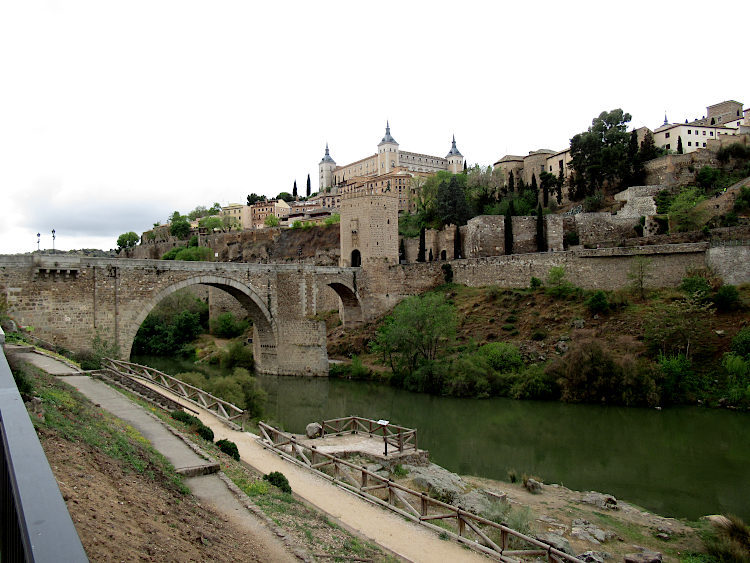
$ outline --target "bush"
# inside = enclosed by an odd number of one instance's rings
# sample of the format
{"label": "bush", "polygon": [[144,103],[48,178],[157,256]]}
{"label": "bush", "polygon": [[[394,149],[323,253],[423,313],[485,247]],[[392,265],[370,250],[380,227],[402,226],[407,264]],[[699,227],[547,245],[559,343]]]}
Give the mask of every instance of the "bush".
{"label": "bush", "polygon": [[532,276],[530,282],[530,289],[535,290],[541,287],[542,287],[543,283],[541,279]]}
{"label": "bush", "polygon": [[241,335],[251,324],[246,320],[239,320],[230,312],[225,312],[210,320],[210,330],[212,334],[221,338],[233,338]]}
{"label": "bush", "polygon": [[714,303],[719,311],[730,311],[738,308],[740,301],[739,293],[736,287],[732,285],[722,285],[717,291],[716,295],[714,297]]}
{"label": "bush", "polygon": [[182,250],[183,250],[183,247],[177,246],[168,251],[164,254],[163,254],[161,259],[164,260],[174,260],[178,253]]}
{"label": "bush", "polygon": [[746,358],[750,357],[750,327],[745,327],[738,332],[732,340],[731,349],[734,353]]}
{"label": "bush", "polygon": [[588,307],[589,311],[593,314],[606,313],[609,309],[609,303],[606,295],[603,290],[598,290],[585,301],[585,305]]}
{"label": "bush", "polygon": [[202,424],[197,427],[196,431],[198,435],[209,442],[213,442],[214,438],[214,433],[211,428],[210,428]]}
{"label": "bush", "polygon": [[272,485],[280,489],[282,492],[291,494],[292,490],[288,480],[283,473],[276,471],[270,473],[263,476],[263,479],[267,481]]}
{"label": "bush", "polygon": [[683,402],[694,398],[699,389],[698,379],[693,369],[691,360],[683,354],[678,354],[670,356],[660,355],[658,360],[659,368],[663,377],[662,386],[662,402],[668,404],[674,404]]}
{"label": "bush", "polygon": [[738,213],[744,212],[750,208],[750,187],[744,186],[740,188],[740,192],[737,196],[735,201],[733,210]]}
{"label": "bush", "polygon": [[198,247],[199,245],[198,237],[197,235],[193,235],[190,239],[188,243],[188,247]]}
{"label": "bush", "polygon": [[178,410],[170,412],[170,416],[174,419],[184,423],[188,425],[194,425],[201,424],[200,420],[196,417],[184,411]]}
{"label": "bush", "polygon": [[222,452],[228,455],[237,461],[239,461],[240,457],[237,446],[234,442],[225,439],[221,439],[216,442],[216,444]]}
{"label": "bush", "polygon": [[451,264],[443,264],[442,263],[441,268],[443,272],[444,278],[445,283],[448,284],[452,283],[453,279],[453,272]]}
{"label": "bush", "polygon": [[243,367],[249,369],[254,369],[254,362],[252,349],[241,342],[236,341],[229,344],[224,352],[222,353],[219,361],[220,365],[223,369],[231,369],[235,367]]}
{"label": "bush", "polygon": [[689,295],[708,295],[711,291],[711,287],[706,278],[699,276],[684,277],[679,288]]}
{"label": "bush", "polygon": [[548,335],[547,331],[546,330],[541,328],[538,328],[533,331],[531,335],[531,339],[535,341],[543,341]]}
{"label": "bush", "polygon": [[566,298],[575,293],[577,289],[575,286],[565,279],[565,269],[561,266],[550,268],[547,279],[546,286],[546,292],[556,298]]}
{"label": "bush", "polygon": [[565,234],[565,241],[568,247],[572,246],[576,246],[580,244],[580,239],[578,233],[574,231],[571,231]]}
{"label": "bush", "polygon": [[554,376],[546,372],[541,366],[534,365],[519,374],[517,381],[510,387],[509,396],[514,399],[543,400],[556,399],[559,395],[559,387]]}
{"label": "bush", "polygon": [[485,344],[479,348],[478,353],[485,358],[490,368],[498,372],[514,372],[519,370],[523,365],[523,361],[519,351],[513,344],[502,342],[494,342]]}
{"label": "bush", "polygon": [[743,520],[736,516],[729,514],[714,522],[716,531],[716,535],[707,537],[704,542],[709,553],[716,558],[716,561],[744,563],[750,562],[750,528]]}

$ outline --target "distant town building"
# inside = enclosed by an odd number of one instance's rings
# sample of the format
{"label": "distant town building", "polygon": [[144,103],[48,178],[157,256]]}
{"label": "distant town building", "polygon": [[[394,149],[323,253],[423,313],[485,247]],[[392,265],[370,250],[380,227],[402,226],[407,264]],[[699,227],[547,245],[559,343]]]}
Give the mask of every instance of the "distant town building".
{"label": "distant town building", "polygon": [[341,194],[357,192],[374,188],[387,188],[399,194],[399,210],[407,210],[409,205],[409,193],[410,179],[418,175],[431,175],[440,171],[461,172],[464,167],[464,158],[456,146],[455,136],[453,137],[451,149],[444,158],[425,154],[403,151],[391,134],[389,124],[387,121],[385,135],[379,144],[375,154],[339,167],[331,156],[327,144],[323,158],[319,164],[319,195],[323,206],[337,208],[341,206]]}

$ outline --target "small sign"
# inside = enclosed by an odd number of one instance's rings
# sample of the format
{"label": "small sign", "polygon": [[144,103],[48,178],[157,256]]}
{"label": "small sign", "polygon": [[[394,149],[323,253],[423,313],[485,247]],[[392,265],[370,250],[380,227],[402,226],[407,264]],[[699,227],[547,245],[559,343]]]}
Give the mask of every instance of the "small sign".
{"label": "small sign", "polygon": [[389,422],[390,421],[381,419],[376,422],[380,425],[385,426],[389,424]]}

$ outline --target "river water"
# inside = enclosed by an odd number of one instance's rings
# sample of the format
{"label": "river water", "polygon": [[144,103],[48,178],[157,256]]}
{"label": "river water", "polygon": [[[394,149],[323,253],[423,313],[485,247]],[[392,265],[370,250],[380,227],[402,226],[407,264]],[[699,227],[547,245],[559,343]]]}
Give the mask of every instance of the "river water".
{"label": "river water", "polygon": [[[541,477],[546,483],[559,483],[576,490],[593,490],[610,494],[663,515],[693,519],[706,514],[731,512],[750,521],[750,414],[694,407],[678,407],[661,410],[514,400],[500,398],[481,400],[438,397],[413,393],[374,383],[317,378],[258,376],[269,395],[265,417],[289,431],[302,432],[308,422],[353,415],[386,420],[418,430],[419,447],[430,451],[431,460],[455,472],[505,480],[509,469]],[[141,358],[141,362],[169,372],[188,371],[186,367]]]}

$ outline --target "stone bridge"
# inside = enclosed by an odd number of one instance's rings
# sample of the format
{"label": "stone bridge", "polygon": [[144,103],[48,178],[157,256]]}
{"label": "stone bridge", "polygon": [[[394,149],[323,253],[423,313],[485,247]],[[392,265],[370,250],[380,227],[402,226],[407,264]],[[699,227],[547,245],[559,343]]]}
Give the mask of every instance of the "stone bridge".
{"label": "stone bridge", "polygon": [[86,258],[64,255],[22,255],[18,256],[0,256],[0,287],[17,322],[31,327],[39,338],[73,350],[90,349],[96,335],[118,346],[121,357],[128,359],[136,332],[147,315],[161,300],[178,290],[200,284],[220,289],[234,297],[244,308],[254,324],[253,350],[257,372],[273,374],[326,375],[328,371],[325,324],[313,318],[322,310],[321,304],[337,303],[344,326],[353,326],[379,313],[363,309],[363,300],[357,277],[361,268],[325,267],[290,264],[265,264]]}

